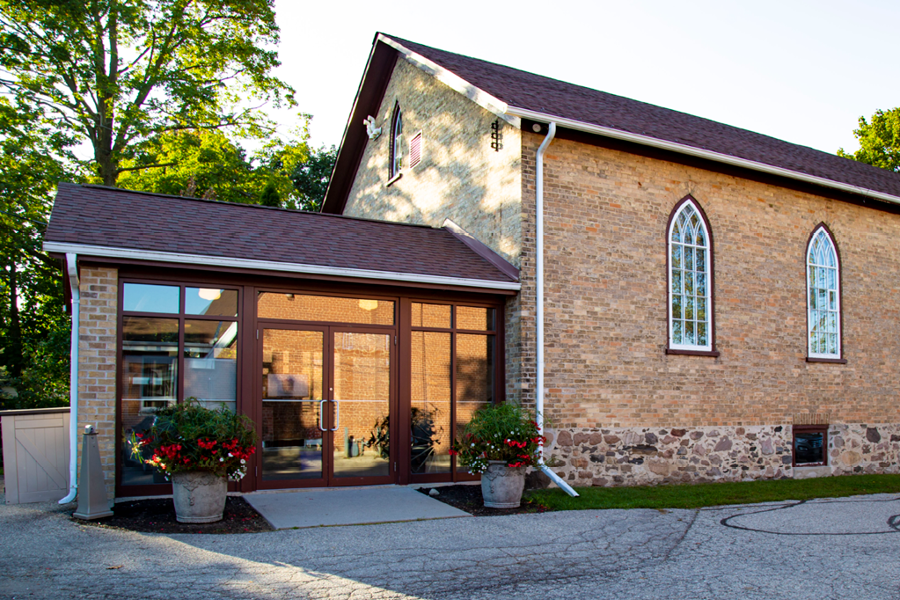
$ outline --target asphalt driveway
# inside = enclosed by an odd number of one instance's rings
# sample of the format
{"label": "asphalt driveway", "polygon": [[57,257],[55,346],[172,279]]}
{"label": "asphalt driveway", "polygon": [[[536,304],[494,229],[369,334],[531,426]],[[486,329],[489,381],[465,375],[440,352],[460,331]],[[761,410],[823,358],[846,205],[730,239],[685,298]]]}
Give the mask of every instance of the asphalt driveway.
{"label": "asphalt driveway", "polygon": [[81,525],[67,518],[73,507],[64,510],[52,504],[0,505],[0,598],[134,598],[147,599],[292,598],[355,599],[382,598],[461,599],[686,598],[897,599],[900,595],[900,496],[880,495],[840,499],[676,511],[634,510],[580,511],[482,518],[472,517],[375,525],[330,527],[228,536],[142,534]]}

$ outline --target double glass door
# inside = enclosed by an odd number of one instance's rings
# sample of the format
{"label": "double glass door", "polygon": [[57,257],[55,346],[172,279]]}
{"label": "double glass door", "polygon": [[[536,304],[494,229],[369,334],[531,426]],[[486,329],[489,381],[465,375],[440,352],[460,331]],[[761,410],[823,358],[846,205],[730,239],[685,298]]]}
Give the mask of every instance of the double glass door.
{"label": "double glass door", "polygon": [[258,484],[261,489],[325,485],[329,486],[389,483],[394,482],[395,466],[392,456],[390,418],[395,397],[393,379],[393,332],[341,327],[264,328],[260,336],[262,365],[261,408],[261,452]]}

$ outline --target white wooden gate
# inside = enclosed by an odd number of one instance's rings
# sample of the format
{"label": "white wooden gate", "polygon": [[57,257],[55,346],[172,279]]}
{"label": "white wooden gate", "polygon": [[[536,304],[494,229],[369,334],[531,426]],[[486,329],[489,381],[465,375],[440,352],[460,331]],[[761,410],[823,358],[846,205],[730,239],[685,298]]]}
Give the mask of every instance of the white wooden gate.
{"label": "white wooden gate", "polygon": [[1,411],[0,416],[0,427],[2,427],[4,470],[5,498],[7,504],[57,500],[62,498],[68,493],[69,433],[69,408]]}

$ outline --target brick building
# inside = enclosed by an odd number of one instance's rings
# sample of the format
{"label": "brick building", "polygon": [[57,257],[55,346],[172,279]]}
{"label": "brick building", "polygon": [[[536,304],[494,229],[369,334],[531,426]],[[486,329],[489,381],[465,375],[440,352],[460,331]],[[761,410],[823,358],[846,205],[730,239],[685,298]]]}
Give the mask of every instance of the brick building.
{"label": "brick building", "polygon": [[[900,375],[891,358],[900,353],[900,320],[895,300],[900,264],[890,248],[900,234],[900,175],[729,126],[379,34],[350,117],[321,215],[61,184],[44,249],[79,266],[72,294],[80,296],[78,424],[97,423],[111,496],[163,493],[168,489],[129,456],[125,434],[146,425],[156,407],[192,396],[250,415],[261,436],[260,450],[240,490],[327,485],[456,481],[468,478],[447,453],[453,434],[479,406],[495,401],[542,402],[551,440],[545,456],[553,471],[574,485],[612,485],[898,471],[900,463]],[[538,244],[543,244],[544,273],[538,274]],[[538,318],[544,322],[543,345],[537,343]]]}

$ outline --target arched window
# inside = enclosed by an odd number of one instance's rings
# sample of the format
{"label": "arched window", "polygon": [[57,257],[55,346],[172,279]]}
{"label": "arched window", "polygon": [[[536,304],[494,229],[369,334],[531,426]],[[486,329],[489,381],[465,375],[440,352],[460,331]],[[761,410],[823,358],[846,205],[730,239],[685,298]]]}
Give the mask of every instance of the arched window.
{"label": "arched window", "polygon": [[825,225],[821,224],[814,231],[809,242],[806,255],[808,319],[808,357],[823,359],[841,359],[841,314],[840,269],[839,258],[833,238]]}
{"label": "arched window", "polygon": [[715,354],[713,341],[712,268],[712,239],[704,214],[692,197],[688,196],[676,206],[670,219],[668,232],[669,352],[706,353]]}
{"label": "arched window", "polygon": [[399,174],[402,168],[402,160],[403,156],[402,147],[402,115],[399,103],[395,104],[391,127],[390,150],[389,178],[393,178]]}

